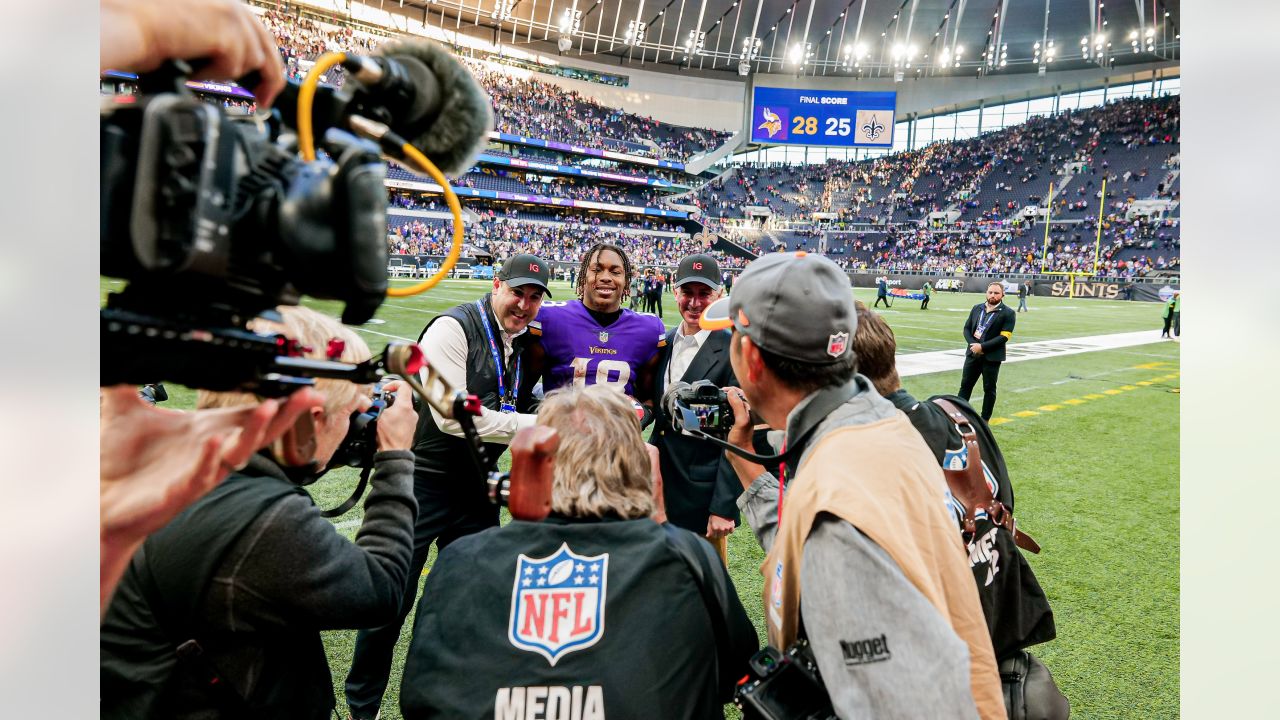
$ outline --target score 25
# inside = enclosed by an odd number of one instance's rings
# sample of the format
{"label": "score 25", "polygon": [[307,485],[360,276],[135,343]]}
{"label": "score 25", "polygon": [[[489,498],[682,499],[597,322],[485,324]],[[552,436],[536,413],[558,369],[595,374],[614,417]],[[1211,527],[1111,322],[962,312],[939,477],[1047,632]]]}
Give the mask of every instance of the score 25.
{"label": "score 25", "polygon": [[[792,135],[818,135],[818,118],[811,116],[797,116],[792,118],[793,127],[790,131]],[[826,118],[825,127],[823,134],[827,136],[848,136],[852,132],[849,118]]]}

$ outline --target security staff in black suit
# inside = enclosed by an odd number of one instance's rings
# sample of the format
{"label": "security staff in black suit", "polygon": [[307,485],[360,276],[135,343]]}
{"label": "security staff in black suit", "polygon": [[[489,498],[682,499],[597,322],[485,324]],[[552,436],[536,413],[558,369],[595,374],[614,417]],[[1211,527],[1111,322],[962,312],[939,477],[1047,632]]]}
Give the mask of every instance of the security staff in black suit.
{"label": "security staff in black suit", "polygon": [[[529,324],[537,315],[544,297],[549,297],[550,265],[535,255],[517,254],[505,262],[493,282],[492,292],[474,301],[447,310],[429,323],[418,340],[427,361],[454,387],[479,397],[483,407],[473,424],[490,452],[501,451],[519,429],[535,425],[534,402],[525,379],[536,373],[524,364],[525,349],[533,339]],[[458,423],[427,408],[421,412],[414,440],[414,494],[418,503],[412,563],[408,577],[409,585],[396,622],[359,632],[345,689],[351,716],[356,720],[377,717],[390,673],[393,653],[403,622],[415,600],[423,568],[433,542],[440,551],[457,539],[499,525],[498,508],[489,501],[483,480],[472,459]]]}
{"label": "security staff in black suit", "polygon": [[962,380],[958,395],[968,401],[979,377],[983,379],[984,392],[981,416],[985,420],[990,420],[995,406],[997,382],[1001,364],[1006,358],[1005,347],[1012,335],[1016,321],[1016,313],[1010,308],[1003,304],[1004,288],[1000,282],[992,282],[986,290],[986,303],[974,306],[964,326],[963,333],[968,345],[962,373]]}
{"label": "security staff in black suit", "polygon": [[669,522],[705,537],[721,548],[725,537],[733,532],[739,517],[736,501],[743,488],[718,446],[681,434],[674,428],[661,400],[668,387],[679,381],[689,383],[705,379],[720,387],[738,385],[729,360],[730,332],[704,330],[698,324],[703,310],[721,295],[720,269],[715,259],[708,254],[695,254],[682,259],[671,281],[682,323],[668,332],[666,346],[660,350],[652,399],[655,423],[650,443],[658,448],[664,485],[664,499]]}

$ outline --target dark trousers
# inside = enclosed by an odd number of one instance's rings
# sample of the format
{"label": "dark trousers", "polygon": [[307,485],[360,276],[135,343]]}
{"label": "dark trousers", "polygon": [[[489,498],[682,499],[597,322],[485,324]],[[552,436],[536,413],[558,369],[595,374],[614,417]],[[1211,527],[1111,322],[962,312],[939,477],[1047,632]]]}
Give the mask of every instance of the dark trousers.
{"label": "dark trousers", "polygon": [[984,420],[989,420],[992,416],[996,400],[998,376],[1000,369],[1001,363],[987,360],[981,355],[967,354],[963,368],[961,386],[957,395],[969,402],[973,390],[980,376],[983,381],[983,400],[981,414]]}
{"label": "dark trousers", "polygon": [[879,306],[883,301],[886,307],[891,307],[886,295],[877,295],[877,298],[872,308]]}
{"label": "dark trousers", "polygon": [[927,310],[928,304],[932,296],[926,295],[923,300],[920,309]]}
{"label": "dark trousers", "polygon": [[1173,326],[1174,336],[1180,337],[1180,312],[1172,312],[1173,320]]}
{"label": "dark trousers", "polygon": [[654,313],[661,318],[663,309],[662,306],[662,294],[659,292],[654,292],[649,297],[649,312]]}
{"label": "dark trousers", "polygon": [[1174,318],[1174,313],[1170,312],[1164,318],[1164,319],[1161,337],[1169,337],[1171,328]]}
{"label": "dark trousers", "polygon": [[499,525],[499,509],[480,494],[478,487],[465,497],[459,497],[457,489],[459,477],[451,480],[415,478],[415,493],[419,506],[415,527],[414,553],[407,581],[407,587],[397,620],[387,625],[358,631],[351,667],[346,680],[345,692],[352,716],[358,718],[372,718],[378,711],[388,683],[393,653],[407,614],[416,602],[422,572],[433,541],[440,551],[459,538]]}

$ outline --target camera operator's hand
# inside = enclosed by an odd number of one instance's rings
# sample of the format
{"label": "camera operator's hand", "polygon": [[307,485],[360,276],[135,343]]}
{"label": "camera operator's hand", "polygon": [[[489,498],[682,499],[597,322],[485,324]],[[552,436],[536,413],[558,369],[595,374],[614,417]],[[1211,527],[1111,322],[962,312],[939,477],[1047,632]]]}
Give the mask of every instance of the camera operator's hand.
{"label": "camera operator's hand", "polygon": [[185,412],[151,406],[139,397],[136,386],[124,385],[102,389],[100,415],[100,462],[101,606],[102,610],[134,551],[146,536],[157,530],[235,470],[243,466],[254,452],[276,440],[310,409],[323,404],[324,396],[309,387],[298,391],[284,401],[270,400],[254,406]]}
{"label": "camera operator's hand", "polygon": [[402,381],[392,381],[383,386],[385,391],[394,394],[396,400],[380,414],[377,424],[377,438],[378,450],[407,450],[412,448],[418,417],[413,408],[411,388]]}
{"label": "camera operator's hand", "polygon": [[[750,408],[743,391],[735,386],[722,388],[734,413],[735,422],[726,438],[729,443],[749,452],[754,452],[753,437]],[[744,489],[749,488],[758,476],[767,471],[763,466],[726,450],[725,454],[738,477]]]}
{"label": "camera operator's hand", "polygon": [[746,399],[745,394],[740,388],[728,386],[723,389],[729,403],[733,410],[735,423],[729,432],[726,439],[729,443],[748,451],[753,451],[752,437],[753,429],[749,404]]}
{"label": "camera operator's hand", "polygon": [[253,90],[259,106],[268,107],[285,85],[280,57],[271,33],[240,0],[100,0],[100,70],[111,69],[140,73],[153,70],[170,59],[194,60],[207,59],[210,63],[194,75],[195,79],[234,80],[256,71],[262,79]]}

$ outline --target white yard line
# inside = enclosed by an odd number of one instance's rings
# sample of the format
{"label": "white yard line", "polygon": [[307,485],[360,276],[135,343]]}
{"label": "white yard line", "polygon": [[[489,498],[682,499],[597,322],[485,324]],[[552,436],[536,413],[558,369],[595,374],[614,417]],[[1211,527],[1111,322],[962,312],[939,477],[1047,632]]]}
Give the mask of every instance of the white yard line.
{"label": "white yard line", "polygon": [[[1144,331],[1011,344],[1007,348],[1007,363],[1018,362],[1151,344],[1161,343],[1158,330]],[[952,350],[905,354],[897,356],[897,366],[900,376],[905,377],[963,369],[965,350],[961,347]]]}
{"label": "white yard line", "polygon": [[382,333],[364,328],[359,326],[348,326],[357,331],[394,339],[402,340],[411,343],[415,343],[417,339],[413,339],[395,335]]}

